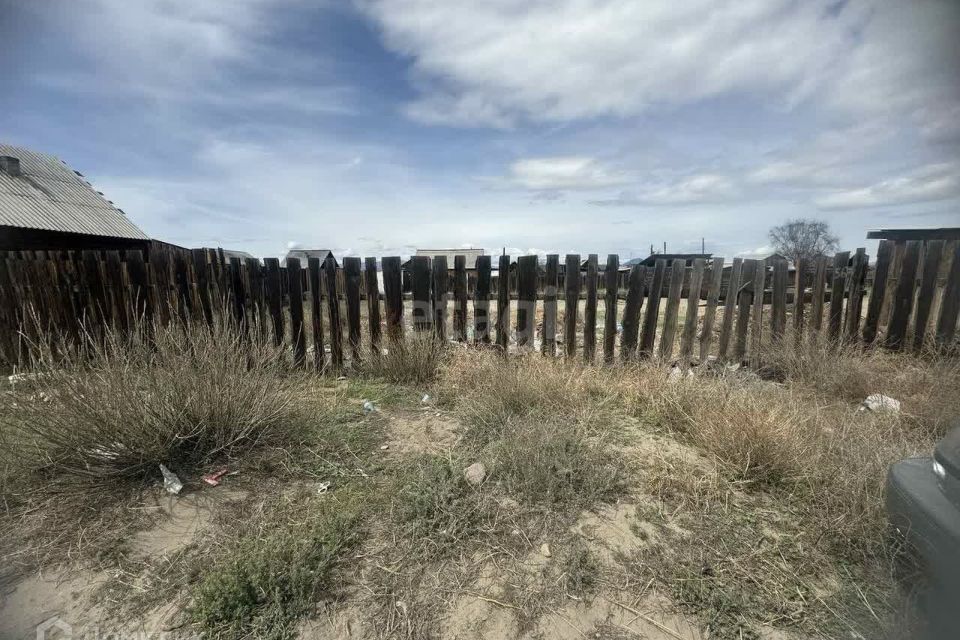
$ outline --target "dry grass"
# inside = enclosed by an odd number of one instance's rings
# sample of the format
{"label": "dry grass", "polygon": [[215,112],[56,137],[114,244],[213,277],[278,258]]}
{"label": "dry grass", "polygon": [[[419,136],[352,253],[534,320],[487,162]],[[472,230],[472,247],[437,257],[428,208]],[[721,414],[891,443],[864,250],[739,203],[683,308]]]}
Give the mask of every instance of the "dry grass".
{"label": "dry grass", "polygon": [[449,346],[430,333],[421,334],[413,333],[404,339],[389,342],[382,353],[370,353],[354,366],[361,375],[399,384],[420,384],[433,381],[437,376],[442,365],[448,360]]}

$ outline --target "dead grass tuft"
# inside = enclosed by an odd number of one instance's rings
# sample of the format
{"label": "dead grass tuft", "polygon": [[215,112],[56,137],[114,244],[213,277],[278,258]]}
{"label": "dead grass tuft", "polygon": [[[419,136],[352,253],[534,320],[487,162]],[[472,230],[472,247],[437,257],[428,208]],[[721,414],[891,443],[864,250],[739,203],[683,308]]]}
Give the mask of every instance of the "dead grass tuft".
{"label": "dead grass tuft", "polygon": [[389,342],[383,353],[371,354],[356,364],[358,372],[365,376],[381,379],[400,384],[422,384],[435,380],[442,366],[448,361],[449,347],[432,334],[414,334],[401,340]]}

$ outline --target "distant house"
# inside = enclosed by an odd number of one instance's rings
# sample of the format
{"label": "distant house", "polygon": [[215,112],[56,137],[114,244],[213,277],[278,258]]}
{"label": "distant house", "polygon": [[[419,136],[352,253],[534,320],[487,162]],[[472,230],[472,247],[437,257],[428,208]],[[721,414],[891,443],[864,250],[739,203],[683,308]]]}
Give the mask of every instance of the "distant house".
{"label": "distant house", "polygon": [[[284,258],[295,258],[299,259],[301,266],[305,268],[307,267],[309,258],[319,258],[321,265],[326,261],[328,257],[332,257],[332,251],[325,249],[290,249]],[[334,264],[337,264],[335,257],[334,259]]]}
{"label": "distant house", "polygon": [[[414,257],[426,256],[431,258],[442,256],[446,259],[448,270],[453,271],[455,256],[462,255],[465,257],[465,267],[468,272],[475,272],[476,268],[477,258],[484,255],[484,249],[476,248],[467,248],[463,249],[416,249]],[[409,269],[410,262],[409,260],[401,265],[405,271]],[[494,270],[497,264],[496,260],[492,258],[491,260]]]}
{"label": "distant house", "polygon": [[657,260],[666,259],[668,267],[672,265],[675,260],[683,260],[686,266],[692,266],[695,259],[703,259],[708,260],[712,257],[712,253],[691,253],[687,254],[673,253],[660,253],[658,254],[652,254],[646,258],[642,259],[634,259],[627,262],[624,266],[632,266],[636,264],[647,266],[655,266]]}
{"label": "distant house", "polygon": [[225,249],[221,249],[225,260],[229,262],[233,258],[237,258],[244,262],[248,259],[257,259],[253,255],[249,253],[244,251]]}
{"label": "distant house", "polygon": [[150,237],[128,219],[122,211],[84,180],[82,175],[54,156],[20,147],[0,143],[0,250],[113,250],[134,249],[147,253],[151,245]]}

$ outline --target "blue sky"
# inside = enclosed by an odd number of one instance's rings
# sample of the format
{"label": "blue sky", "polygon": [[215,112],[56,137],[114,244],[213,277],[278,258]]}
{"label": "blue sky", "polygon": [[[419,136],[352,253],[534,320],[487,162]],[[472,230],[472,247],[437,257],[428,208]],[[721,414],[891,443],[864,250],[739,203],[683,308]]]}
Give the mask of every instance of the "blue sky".
{"label": "blue sky", "polygon": [[769,227],[793,216],[828,219],[846,249],[865,245],[866,228],[960,224],[960,3],[950,0],[815,1],[456,0],[138,0],[0,0],[4,101],[0,140],[55,154],[80,171],[152,236],[186,246],[223,246],[264,256],[282,255],[290,243],[362,255],[410,254],[414,248],[474,246],[518,252],[616,252],[626,258],[646,255],[651,244],[692,251],[704,236],[709,251],[728,256],[765,253]]}

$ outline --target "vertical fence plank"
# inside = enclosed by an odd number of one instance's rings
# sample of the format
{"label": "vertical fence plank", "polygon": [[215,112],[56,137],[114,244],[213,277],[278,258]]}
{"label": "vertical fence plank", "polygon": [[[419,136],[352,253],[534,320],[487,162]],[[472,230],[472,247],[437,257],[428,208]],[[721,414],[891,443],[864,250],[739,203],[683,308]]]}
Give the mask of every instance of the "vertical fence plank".
{"label": "vertical fence plank", "polygon": [[456,340],[464,343],[467,339],[467,282],[466,259],[465,255],[456,255],[454,258],[454,281],[453,285],[454,291],[453,332]]}
{"label": "vertical fence plank", "polygon": [[535,314],[537,294],[537,255],[532,255],[518,257],[517,263],[517,288],[518,296],[516,322],[516,336],[518,347],[523,347],[532,343],[535,332]]}
{"label": "vertical fence plank", "polygon": [[384,299],[387,331],[387,335],[390,340],[398,340],[403,338],[403,298],[401,257],[384,257],[381,262],[383,275]]}
{"label": "vertical fence plank", "polygon": [[213,308],[211,303],[210,286],[210,274],[207,262],[207,255],[205,249],[191,249],[191,255],[194,277],[196,284],[198,297],[204,320],[208,326],[213,324]]}
{"label": "vertical fence plank", "polygon": [[[106,251],[105,256],[105,269],[111,292],[111,303],[114,326],[118,328],[125,334],[128,329],[128,302],[124,280],[124,268],[117,251]],[[52,292],[52,281],[51,283],[51,294]]]}
{"label": "vertical fence plank", "polygon": [[291,328],[291,338],[293,349],[293,360],[294,366],[300,368],[304,366],[306,349],[305,347],[303,299],[302,280],[302,269],[299,259],[294,257],[287,257],[286,263],[289,297]]}
{"label": "vertical fence plank", "polygon": [[619,278],[619,256],[615,254],[609,254],[607,260],[605,271],[605,316],[603,340],[604,356],[604,362],[613,363],[617,329],[617,317]]}
{"label": "vertical fence plank", "polygon": [[897,350],[902,348],[905,340],[909,319],[913,308],[916,274],[922,242],[918,241],[907,241],[892,305],[892,312],[886,338],[886,344],[889,348]]}
{"label": "vertical fence plank", "polygon": [[100,334],[105,326],[109,321],[109,312],[106,302],[106,297],[97,252],[90,250],[83,250],[82,255],[84,269],[82,282],[89,301],[87,307],[91,312],[87,321],[91,322],[96,335]]}
{"label": "vertical fence plank", "polygon": [[[232,257],[229,261],[231,282],[231,298],[233,302],[232,307],[235,321],[241,332],[245,335],[248,330],[248,326],[246,316],[246,294],[243,277],[242,264],[239,257]],[[282,337],[283,329],[282,318],[280,324],[280,334]],[[282,338],[277,344],[282,342]]]}
{"label": "vertical fence plank", "polygon": [[667,264],[665,259],[657,259],[655,265],[648,298],[648,303],[640,341],[639,356],[645,358],[652,355],[656,338],[656,333],[659,320],[659,309],[664,278]]}
{"label": "vertical fence plank", "polygon": [[707,295],[707,299],[700,341],[700,363],[706,362],[708,357],[713,338],[713,333],[723,276],[724,257],[713,258]]}
{"label": "vertical fence plank", "polygon": [[448,266],[446,256],[438,255],[433,258],[432,270],[433,274],[432,294],[435,333],[438,339],[445,340],[447,327],[448,305]]}
{"label": "vertical fence plank", "polygon": [[506,255],[501,255],[499,259],[498,280],[498,302],[496,326],[497,331],[496,340],[496,344],[506,352],[509,344],[510,318],[509,302],[510,300],[510,257]]}
{"label": "vertical fence plank", "polygon": [[587,259],[586,280],[586,298],[584,316],[584,361],[591,364],[594,360],[596,345],[596,323],[597,301],[598,259],[597,254],[589,254]]}
{"label": "vertical fence plank", "polygon": [[[738,362],[743,362],[746,354],[747,333],[749,324],[750,312],[755,296],[756,276],[759,266],[758,260],[745,260],[741,267],[740,284],[737,288],[737,311],[734,348],[734,359]],[[762,284],[759,294],[762,298]]]}
{"label": "vertical fence plank", "polygon": [[284,338],[284,324],[282,314],[282,306],[279,259],[275,258],[264,258],[264,290],[271,323],[271,327],[274,339],[274,344],[279,345],[283,344]]}
{"label": "vertical fence plank", "polygon": [[941,302],[936,331],[936,344],[942,348],[950,345],[956,330],[957,321],[960,310],[960,242],[953,242],[953,252],[950,266],[945,285],[941,297]]}
{"label": "vertical fence plank", "polygon": [[412,312],[413,329],[418,332],[430,331],[432,325],[433,315],[431,303],[431,259],[426,256],[415,256],[410,259],[410,278],[413,303]]}
{"label": "vertical fence plank", "polygon": [[547,355],[556,356],[556,331],[557,309],[557,295],[559,260],[559,254],[548,254],[546,258],[545,268],[543,304],[544,310],[543,319],[542,352]]}
{"label": "vertical fence plank", "polygon": [[581,285],[580,276],[580,254],[567,254],[565,260],[564,283],[565,292],[564,327],[565,356],[569,358],[574,356],[576,351],[576,329]]}
{"label": "vertical fence plank", "polygon": [[749,355],[750,363],[755,367],[759,366],[762,348],[763,320],[763,309],[765,301],[767,276],[769,264],[767,260],[758,260],[754,274],[752,308],[751,345]]}
{"label": "vertical fence plank", "polygon": [[819,333],[823,325],[823,313],[825,300],[826,284],[829,260],[827,256],[822,255],[816,258],[812,287],[811,306],[809,327],[811,333]]}
{"label": "vertical fence plank", "polygon": [[325,353],[323,331],[322,306],[322,265],[319,257],[308,257],[308,280],[311,297],[311,316],[312,340],[314,360],[315,371],[323,371],[325,364]]}
{"label": "vertical fence plank", "polygon": [[893,254],[894,244],[888,240],[881,240],[878,247],[873,284],[871,288],[866,317],[862,332],[862,339],[867,344],[872,344],[876,338],[879,321],[886,291],[889,270]]}
{"label": "vertical fence plank", "polygon": [[189,283],[189,272],[186,257],[182,252],[178,251],[173,255],[173,263],[176,291],[177,308],[179,312],[181,319],[186,322],[192,315],[192,298]]}
{"label": "vertical fence plank", "polygon": [[326,293],[328,313],[328,323],[330,330],[331,364],[334,371],[338,372],[342,370],[344,362],[343,349],[343,332],[337,283],[337,276],[338,270],[334,255],[328,254],[324,262],[324,277],[327,289]]}
{"label": "vertical fence plank", "polygon": [[830,293],[830,300],[828,320],[828,332],[831,340],[838,340],[840,335],[847,271],[849,259],[849,252],[840,252],[834,256]]}
{"label": "vertical fence plank", "polygon": [[249,313],[252,323],[256,328],[263,339],[268,339],[270,334],[270,324],[268,320],[268,312],[266,300],[264,271],[258,258],[245,258],[245,263],[250,303]]}
{"label": "vertical fence plank", "polygon": [[799,346],[802,340],[802,335],[805,319],[805,290],[806,272],[808,268],[808,262],[804,259],[799,259],[795,265],[794,289],[793,312],[793,324],[794,340],[795,344]]}
{"label": "vertical fence plank", "polygon": [[645,292],[646,266],[635,263],[632,267],[629,275],[627,296],[622,323],[623,328],[620,351],[621,361],[628,362],[635,357],[640,326],[640,316]]}
{"label": "vertical fence plank", "polygon": [[478,344],[490,344],[490,322],[489,318],[491,277],[491,256],[484,255],[477,257],[476,267],[477,271],[477,279],[474,294],[474,342]]}
{"label": "vertical fence plank", "polygon": [[847,296],[847,306],[844,321],[844,332],[848,340],[855,340],[859,335],[862,316],[862,302],[869,258],[866,254],[865,248],[858,248],[855,253],[849,280],[849,290]]}
{"label": "vertical fence plank", "polygon": [[920,352],[923,347],[933,301],[935,297],[937,281],[944,244],[944,240],[932,240],[925,243],[923,250],[923,258],[920,287],[917,297],[914,318],[914,342],[913,347],[916,352]]}
{"label": "vertical fence plank", "polygon": [[347,312],[348,340],[351,350],[352,360],[355,364],[361,357],[361,316],[360,301],[361,259],[357,257],[344,257],[343,262],[343,269]]}
{"label": "vertical fence plank", "polygon": [[786,259],[774,259],[773,264],[771,327],[771,333],[775,342],[782,340],[786,327],[787,288],[788,282],[788,265]]}
{"label": "vertical fence plank", "polygon": [[693,355],[693,350],[697,327],[699,306],[705,267],[705,259],[699,258],[694,260],[689,287],[684,327],[681,337],[680,357],[682,367],[690,366]]}
{"label": "vertical fence plank", "polygon": [[686,269],[686,262],[682,259],[674,259],[670,266],[670,280],[667,301],[667,305],[665,309],[663,330],[659,346],[659,356],[661,360],[668,361],[672,356],[676,335],[679,307],[684,281]]}
{"label": "vertical fence plank", "polygon": [[367,298],[368,324],[370,339],[370,349],[373,354],[380,354],[381,344],[381,326],[380,297],[377,266],[377,258],[368,256],[365,260],[365,290]]}
{"label": "vertical fence plank", "polygon": [[735,258],[732,263],[724,299],[724,313],[718,343],[718,359],[726,359],[729,348],[730,339],[733,334],[734,325],[740,289],[742,285],[743,258]]}

